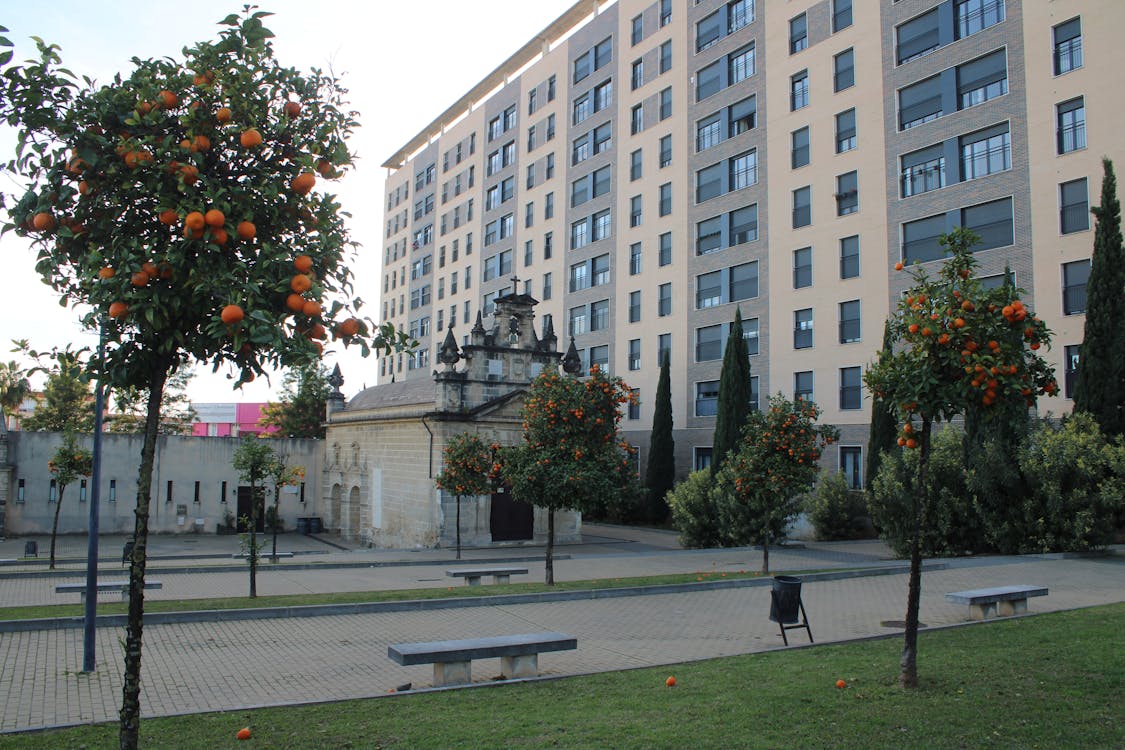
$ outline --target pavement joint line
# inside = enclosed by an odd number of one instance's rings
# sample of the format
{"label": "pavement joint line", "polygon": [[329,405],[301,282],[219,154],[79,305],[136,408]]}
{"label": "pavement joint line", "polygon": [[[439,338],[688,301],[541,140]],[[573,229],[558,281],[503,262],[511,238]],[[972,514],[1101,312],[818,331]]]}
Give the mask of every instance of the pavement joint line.
{"label": "pavement joint line", "polygon": [[[350,603],[144,613],[145,625],[216,622],[399,612],[412,612],[481,607],[658,595],[737,588],[748,588],[772,585],[772,577],[718,580],[612,588],[576,590],[437,599]],[[909,573],[909,565],[893,564],[839,571],[828,571],[801,575],[803,582],[826,581]],[[0,633],[80,628],[84,626],[84,617],[67,617],[0,621]],[[97,615],[96,627],[122,627],[127,624],[128,614]],[[947,562],[925,562],[923,572],[949,569]]]}

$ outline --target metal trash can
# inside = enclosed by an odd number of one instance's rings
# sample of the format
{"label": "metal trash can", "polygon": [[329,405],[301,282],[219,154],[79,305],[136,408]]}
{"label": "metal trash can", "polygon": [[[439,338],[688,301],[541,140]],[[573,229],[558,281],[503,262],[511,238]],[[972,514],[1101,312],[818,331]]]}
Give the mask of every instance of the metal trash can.
{"label": "metal trash can", "polygon": [[25,542],[24,557],[38,557],[38,546],[36,540],[29,540]]}
{"label": "metal trash can", "polygon": [[124,543],[122,557],[122,565],[126,565],[130,562],[135,545],[135,541],[129,540]]}
{"label": "metal trash can", "polygon": [[770,620],[783,624],[798,623],[801,600],[801,593],[802,579],[794,576],[777,576],[773,578],[772,590],[774,594],[771,598]]}
{"label": "metal trash can", "polygon": [[296,527],[297,533],[307,535],[309,532],[309,528],[310,526],[308,517],[298,517]]}
{"label": "metal trash can", "polygon": [[309,517],[309,533],[314,534],[318,534],[323,532],[323,525],[321,517]]}

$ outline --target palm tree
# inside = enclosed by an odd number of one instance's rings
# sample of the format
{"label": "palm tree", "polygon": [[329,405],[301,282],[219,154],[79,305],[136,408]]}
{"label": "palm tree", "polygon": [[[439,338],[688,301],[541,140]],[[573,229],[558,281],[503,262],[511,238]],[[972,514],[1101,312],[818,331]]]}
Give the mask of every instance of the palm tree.
{"label": "palm tree", "polygon": [[27,374],[16,361],[6,363],[0,363],[0,412],[6,425],[7,416],[16,413],[26,397],[31,393],[30,385],[26,376]]}

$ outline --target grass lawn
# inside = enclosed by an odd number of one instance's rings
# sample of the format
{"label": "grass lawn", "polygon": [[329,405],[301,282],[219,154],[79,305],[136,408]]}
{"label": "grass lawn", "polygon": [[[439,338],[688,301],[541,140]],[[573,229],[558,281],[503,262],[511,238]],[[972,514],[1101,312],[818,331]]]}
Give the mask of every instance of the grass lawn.
{"label": "grass lawn", "polygon": [[[585,590],[687,583],[762,577],[758,572],[706,572],[557,582],[554,586],[534,582],[497,585],[466,586],[458,580],[449,587],[385,590],[357,592],[336,592],[269,596],[168,600],[145,599],[145,613],[314,605],[440,599],[573,590]],[[0,607],[0,620],[70,617],[84,616],[83,604],[71,604]],[[126,614],[128,602],[98,602],[98,614]],[[823,571],[817,570],[771,572],[767,577],[775,575],[800,575]]]}
{"label": "grass lawn", "polygon": [[[922,687],[906,693],[896,685],[899,638],[758,654],[681,665],[476,689],[410,694],[338,703],[143,720],[142,746],[166,749],[235,747],[237,729],[249,725],[255,737],[244,746],[276,749],[337,748],[716,748],[746,747],[781,748],[1121,748],[1125,733],[1125,604],[1007,620],[921,635],[919,661]],[[2,748],[105,748],[116,746],[116,724],[0,737]],[[677,676],[677,687],[664,686],[669,673]],[[849,684],[842,690],[834,686],[841,677]]]}

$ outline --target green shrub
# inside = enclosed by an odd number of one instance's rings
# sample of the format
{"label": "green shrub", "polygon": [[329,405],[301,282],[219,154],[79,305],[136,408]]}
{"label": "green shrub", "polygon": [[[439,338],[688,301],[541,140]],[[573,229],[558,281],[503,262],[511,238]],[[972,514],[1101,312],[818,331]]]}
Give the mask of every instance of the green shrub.
{"label": "green shrub", "polygon": [[719,522],[713,495],[713,481],[709,470],[695,471],[685,480],[676,485],[667,495],[666,499],[671,510],[673,524],[680,534],[680,541],[683,546],[693,548],[716,547],[721,543]]}
{"label": "green shrub", "polygon": [[817,539],[824,540],[853,539],[857,537],[861,529],[860,521],[866,512],[866,504],[863,493],[850,489],[843,471],[823,472],[815,490],[807,495],[805,501],[805,510],[815,530]]}

